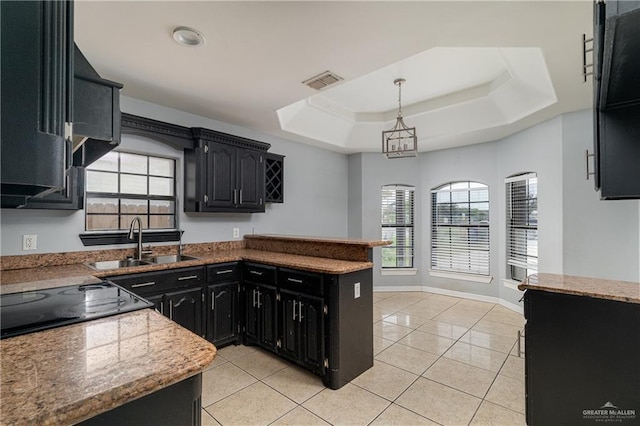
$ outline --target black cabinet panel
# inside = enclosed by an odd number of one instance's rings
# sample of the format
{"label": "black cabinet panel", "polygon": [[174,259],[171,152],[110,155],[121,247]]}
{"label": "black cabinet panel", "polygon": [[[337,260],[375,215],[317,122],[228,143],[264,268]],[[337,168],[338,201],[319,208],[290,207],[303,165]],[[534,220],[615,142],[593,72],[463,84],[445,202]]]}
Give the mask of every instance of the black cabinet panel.
{"label": "black cabinet panel", "polygon": [[202,335],[202,292],[201,288],[194,288],[168,293],[165,296],[165,309],[168,309],[169,318],[198,335]]}
{"label": "black cabinet panel", "polygon": [[[525,294],[525,310],[527,314],[525,333],[525,369],[527,421],[529,425],[572,424],[594,423],[593,419],[585,418],[585,410],[609,410],[604,406],[610,403],[622,410],[637,410],[640,405],[640,362],[640,305],[609,300],[532,290],[527,290]],[[612,419],[625,417],[606,415],[600,422],[618,422],[624,424],[636,424],[637,420],[618,421]]]}
{"label": "black cabinet panel", "polygon": [[194,139],[194,149],[185,149],[185,212],[264,212],[265,188],[265,154],[270,145],[200,128],[192,128]]}
{"label": "black cabinet panel", "polygon": [[206,300],[207,300],[206,318],[207,322],[207,339],[218,346],[227,343],[236,341],[238,338],[238,285],[237,281],[229,283],[208,285]]}
{"label": "black cabinet panel", "polygon": [[277,292],[274,286],[245,282],[244,290],[245,296],[245,342],[256,344],[264,348],[272,351],[276,351],[277,341]]}
{"label": "black cabinet panel", "polygon": [[265,160],[265,201],[268,203],[284,203],[284,156],[267,152]]}
{"label": "black cabinet panel", "polygon": [[65,189],[50,194],[43,197],[32,197],[26,200],[26,204],[20,208],[31,209],[71,210],[79,210],[84,209],[84,199],[85,169],[82,167],[71,167],[67,173]]}
{"label": "black cabinet panel", "polygon": [[73,1],[2,1],[0,5],[2,101],[1,110],[1,192],[3,196],[21,195],[30,196],[64,188],[67,163],[70,158],[70,142],[65,141],[65,123],[72,122],[73,66]]}

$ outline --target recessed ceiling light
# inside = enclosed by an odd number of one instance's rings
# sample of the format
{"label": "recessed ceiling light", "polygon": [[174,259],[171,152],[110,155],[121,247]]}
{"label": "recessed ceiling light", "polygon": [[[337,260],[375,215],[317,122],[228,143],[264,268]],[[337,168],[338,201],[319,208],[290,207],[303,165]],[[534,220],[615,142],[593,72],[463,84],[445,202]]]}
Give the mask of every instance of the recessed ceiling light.
{"label": "recessed ceiling light", "polygon": [[173,39],[179,44],[184,46],[193,47],[202,46],[205,42],[205,38],[203,34],[199,31],[195,29],[187,27],[181,26],[174,29],[172,33]]}

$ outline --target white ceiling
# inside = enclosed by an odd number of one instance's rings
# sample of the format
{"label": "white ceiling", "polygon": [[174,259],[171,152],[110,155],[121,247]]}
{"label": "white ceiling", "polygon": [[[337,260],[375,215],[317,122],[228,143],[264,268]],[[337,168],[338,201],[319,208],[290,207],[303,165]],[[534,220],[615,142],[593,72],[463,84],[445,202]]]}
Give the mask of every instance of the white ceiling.
{"label": "white ceiling", "polygon": [[[354,2],[322,1],[253,2],[183,1],[79,1],[75,3],[75,40],[85,55],[103,77],[123,83],[125,95],[340,152],[380,151],[380,131],[392,126],[397,106],[397,87],[392,84],[397,76],[408,79],[402,88],[403,110],[407,125],[416,127],[421,151],[438,149],[498,139],[565,112],[591,107],[591,83],[582,83],[582,33],[591,34],[592,0],[562,1],[358,1]],[[192,26],[206,35],[206,45],[196,48],[180,47],[170,36],[176,26]],[[326,70],[339,74],[344,80],[319,92],[300,83]]]}

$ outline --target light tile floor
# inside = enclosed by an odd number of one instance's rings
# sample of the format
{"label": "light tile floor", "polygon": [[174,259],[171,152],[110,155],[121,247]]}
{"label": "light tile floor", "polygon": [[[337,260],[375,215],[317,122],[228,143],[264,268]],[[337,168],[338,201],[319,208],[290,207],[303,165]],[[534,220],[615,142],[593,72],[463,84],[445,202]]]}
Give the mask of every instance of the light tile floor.
{"label": "light tile floor", "polygon": [[524,324],[523,316],[499,305],[427,293],[405,292],[399,293],[374,293],[374,367],[367,371],[339,390],[331,390],[324,387],[320,378],[268,352],[255,347],[231,346],[220,349],[212,367],[203,373],[202,419],[204,425],[421,425],[499,425],[512,426],[525,424],[524,411],[524,359],[516,355],[517,332]]}

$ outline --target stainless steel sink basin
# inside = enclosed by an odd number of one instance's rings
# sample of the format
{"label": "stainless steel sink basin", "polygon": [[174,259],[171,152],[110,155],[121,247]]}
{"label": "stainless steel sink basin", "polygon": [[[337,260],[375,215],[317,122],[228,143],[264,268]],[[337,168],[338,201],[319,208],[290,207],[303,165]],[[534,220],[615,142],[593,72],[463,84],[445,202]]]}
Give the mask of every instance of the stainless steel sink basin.
{"label": "stainless steel sink basin", "polygon": [[114,269],[147,265],[154,264],[146,260],[128,259],[123,260],[115,260],[91,262],[86,265],[96,270],[103,270]]}
{"label": "stainless steel sink basin", "polygon": [[179,262],[184,261],[194,260],[198,260],[199,258],[191,256],[185,255],[162,255],[143,259],[147,262],[158,264],[163,264]]}

